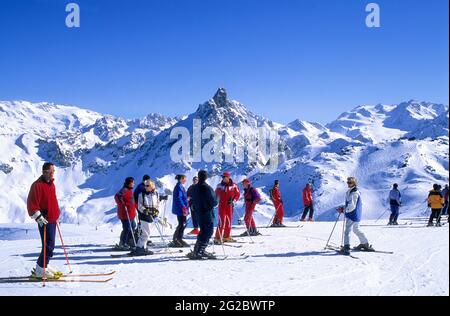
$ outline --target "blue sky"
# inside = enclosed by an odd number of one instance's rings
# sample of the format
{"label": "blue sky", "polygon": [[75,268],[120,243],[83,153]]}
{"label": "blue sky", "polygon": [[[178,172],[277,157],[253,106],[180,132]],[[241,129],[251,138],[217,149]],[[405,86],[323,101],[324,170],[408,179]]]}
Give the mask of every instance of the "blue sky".
{"label": "blue sky", "polygon": [[[0,0],[0,100],[48,101],[71,104],[128,118],[141,117],[153,111],[171,116],[188,114],[196,110],[197,106],[211,97],[218,87],[226,87],[231,98],[239,100],[256,113],[286,124],[296,118],[325,123],[333,120],[342,112],[364,103],[396,103],[406,100],[415,99],[448,104],[449,94],[448,0],[385,0],[381,1],[347,0],[74,0]],[[376,1],[381,7],[381,29],[370,29],[365,26],[365,5]],[[70,29],[65,26],[65,5],[70,2],[78,3],[81,10],[81,29]]]}

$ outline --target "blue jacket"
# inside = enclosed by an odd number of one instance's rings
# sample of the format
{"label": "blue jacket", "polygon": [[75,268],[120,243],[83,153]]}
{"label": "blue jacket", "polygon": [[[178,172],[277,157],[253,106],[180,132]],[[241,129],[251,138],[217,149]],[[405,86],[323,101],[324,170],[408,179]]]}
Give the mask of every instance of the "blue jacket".
{"label": "blue jacket", "polygon": [[[186,189],[183,186],[180,182],[178,182],[174,189],[173,195],[172,212],[174,214],[178,216],[181,216],[189,214],[189,206]],[[186,209],[185,213],[183,213],[183,209]]]}
{"label": "blue jacket", "polygon": [[345,215],[346,217],[354,222],[360,222],[362,218],[362,201],[361,194],[358,189],[355,187],[348,191],[346,196],[345,211]]}
{"label": "blue jacket", "polygon": [[134,199],[137,204],[139,196],[140,195],[144,192],[145,192],[145,185],[144,183],[140,183],[135,189],[133,195],[134,195]]}
{"label": "blue jacket", "polygon": [[401,204],[401,194],[399,190],[397,189],[392,189],[389,194],[389,197],[390,205],[400,206]]}

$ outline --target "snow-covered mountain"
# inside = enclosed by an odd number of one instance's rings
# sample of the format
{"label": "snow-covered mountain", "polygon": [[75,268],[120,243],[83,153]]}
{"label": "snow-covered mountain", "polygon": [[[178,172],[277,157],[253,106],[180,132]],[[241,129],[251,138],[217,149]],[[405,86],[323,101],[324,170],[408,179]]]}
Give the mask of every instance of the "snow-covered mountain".
{"label": "snow-covered mountain", "polygon": [[[264,217],[270,218],[274,211],[267,196],[274,179],[279,179],[288,217],[298,216],[301,208],[301,190],[308,181],[313,182],[316,199],[316,208],[319,219],[334,218],[334,208],[341,204],[345,190],[345,177],[352,175],[358,176],[366,207],[365,216],[369,218],[378,217],[387,208],[386,195],[392,183],[397,182],[403,190],[405,202],[404,212],[418,215],[426,210],[425,198],[431,185],[436,182],[444,184],[448,182],[449,160],[449,111],[446,105],[412,101],[391,105],[363,105],[343,114],[336,120],[324,126],[318,123],[296,120],[285,126],[254,114],[238,101],[230,100],[225,89],[219,89],[213,98],[199,105],[197,111],[184,117],[168,118],[158,114],[151,114],[142,119],[128,120],[71,106],[46,103],[31,103],[23,101],[0,102],[0,136],[2,147],[0,154],[0,180],[3,189],[0,193],[0,222],[28,222],[25,204],[30,184],[39,176],[42,163],[49,159],[58,166],[56,183],[64,222],[84,222],[93,224],[116,221],[113,196],[126,176],[133,176],[138,180],[145,174],[151,174],[162,191],[170,192],[175,183],[174,174],[182,172],[191,177],[201,168],[207,168],[213,175],[209,183],[218,184],[220,171],[229,170],[237,181],[249,176],[266,199],[257,211]],[[170,154],[176,139],[170,137],[176,129],[184,128],[192,132],[197,120],[201,120],[201,130],[210,127],[224,134],[223,146],[228,146],[227,140],[240,145],[246,144],[246,136],[255,132],[259,128],[265,132],[278,134],[279,165],[276,171],[268,173],[260,172],[269,159],[267,153],[259,151],[257,161],[203,162],[187,159],[176,162],[172,161]],[[236,209],[242,215],[242,201]],[[202,139],[201,145],[205,146],[209,140]],[[231,132],[238,127],[239,133]]]}

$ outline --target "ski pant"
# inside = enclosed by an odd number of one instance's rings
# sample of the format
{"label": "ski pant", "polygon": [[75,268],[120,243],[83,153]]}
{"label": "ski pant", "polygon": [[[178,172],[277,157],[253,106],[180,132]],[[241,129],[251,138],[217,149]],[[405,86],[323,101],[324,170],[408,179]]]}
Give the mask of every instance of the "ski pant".
{"label": "ski pant", "polygon": [[436,217],[436,223],[440,223],[440,219],[441,209],[432,209],[432,211],[431,215],[429,219],[429,223],[433,223],[433,222]]}
{"label": "ski pant", "polygon": [[173,240],[182,240],[184,235],[184,232],[186,227],[187,221],[187,217],[185,216],[177,216],[178,224],[178,225],[173,236]]}
{"label": "ski pant", "polygon": [[391,210],[390,223],[397,222],[399,215],[399,206],[397,205],[391,205]]}
{"label": "ski pant", "polygon": [[194,230],[199,228],[199,214],[196,213],[198,213],[192,205],[190,208],[191,212],[191,217]]}
{"label": "ski pant", "polygon": [[364,234],[360,229],[360,224],[359,222],[355,222],[351,220],[348,218],[346,218],[345,221],[344,241],[344,245],[350,245],[350,234],[352,230],[356,234],[359,239],[361,244],[367,244],[368,240]]}
{"label": "ski pant", "polygon": [[214,232],[214,215],[213,211],[209,212],[199,212],[198,215],[198,222],[200,230],[200,232],[197,238],[197,242],[201,243],[201,244],[205,245],[209,244],[210,239],[212,236]]}
{"label": "ski pant", "polygon": [[302,217],[302,219],[303,221],[306,217],[309,211],[309,218],[312,219],[313,219],[314,212],[314,208],[312,204],[310,205],[305,206],[304,211]]}
{"label": "ski pant", "polygon": [[[122,220],[122,232],[120,238],[120,243],[123,245],[128,245],[129,243],[129,239],[133,236],[130,234],[134,234],[134,230],[136,229],[136,224],[135,220],[129,220],[131,221],[126,220]],[[136,245],[131,245],[134,246]]]}
{"label": "ski pant", "polygon": [[253,215],[255,209],[255,205],[246,205],[246,207],[244,221],[247,228],[247,229],[251,230],[256,228],[256,224],[254,220]]}
{"label": "ski pant", "polygon": [[216,239],[227,238],[231,237],[232,220],[233,216],[233,206],[223,208],[219,208],[219,220],[218,227],[216,231],[216,235],[215,237]]}
{"label": "ski pant", "polygon": [[282,224],[283,223],[284,213],[284,208],[283,203],[279,202],[275,202],[274,204],[276,212],[275,214],[274,223],[278,224]]}
{"label": "ski pant", "polygon": [[139,239],[137,242],[137,247],[142,248],[146,248],[148,239],[150,237],[151,231],[150,229],[151,223],[143,220],[140,220],[141,233],[140,234]]}
{"label": "ski pant", "polygon": [[40,227],[38,224],[39,228],[39,233],[40,233],[42,249],[39,257],[37,261],[37,263],[40,267],[44,268],[44,246],[46,250],[45,259],[45,266],[47,266],[50,260],[53,256],[54,248],[55,248],[56,228],[57,223],[50,223],[46,225],[46,242],[44,245],[44,226]]}

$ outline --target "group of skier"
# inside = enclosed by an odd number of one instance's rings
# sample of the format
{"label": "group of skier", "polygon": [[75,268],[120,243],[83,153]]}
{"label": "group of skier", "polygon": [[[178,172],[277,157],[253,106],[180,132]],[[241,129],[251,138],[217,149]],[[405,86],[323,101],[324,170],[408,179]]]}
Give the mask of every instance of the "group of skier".
{"label": "group of skier", "polygon": [[[214,208],[218,206],[218,224],[213,243],[218,244],[235,242],[231,234],[235,204],[242,197],[239,187],[233,180],[229,172],[223,172],[221,181],[215,190],[207,183],[208,172],[202,169],[193,180],[192,185],[186,190],[187,179],[185,175],[176,175],[177,183],[173,191],[172,213],[177,216],[178,224],[169,247],[185,247],[189,246],[183,239],[189,213],[191,213],[194,228],[191,234],[197,236],[197,241],[192,252],[188,255],[189,259],[196,260],[213,257],[206,250],[214,232]],[[132,250],[134,255],[139,256],[153,254],[147,248],[151,224],[155,223],[161,235],[159,214],[161,201],[168,200],[168,195],[159,195],[154,181],[147,174],[135,189],[135,180],[130,177],[125,179],[123,186],[115,196],[118,217],[123,225],[118,250]],[[49,265],[55,246],[56,232],[58,231],[62,240],[58,223],[60,212],[54,182],[55,165],[47,161],[42,168],[42,174],[31,186],[27,201],[28,215],[37,222],[42,242],[42,249],[33,273],[36,278],[55,278],[61,273]],[[356,178],[351,177],[347,179],[348,189],[344,205],[338,208],[339,214],[345,214],[344,244],[340,253],[350,254],[350,234],[353,230],[361,243],[353,250],[372,251],[373,249],[364,233],[360,229],[362,214],[362,198]],[[256,207],[261,201],[261,196],[248,178],[241,182],[244,188],[245,222],[246,230],[241,236],[255,236],[259,235],[253,216]],[[448,215],[449,195],[448,184],[442,191],[440,186],[435,184],[428,197],[428,205],[432,211],[429,221],[429,226],[433,225],[433,220],[436,219],[436,226],[440,226],[441,215]],[[275,209],[272,227],[283,227],[284,207],[280,192],[280,184],[277,179],[269,193]],[[391,213],[388,225],[398,225],[399,208],[402,204],[402,196],[396,183],[389,194]],[[311,184],[307,184],[303,191],[304,211],[300,220],[305,222],[308,212],[310,221],[314,220],[313,196]],[[136,216],[139,222],[136,226]]]}

